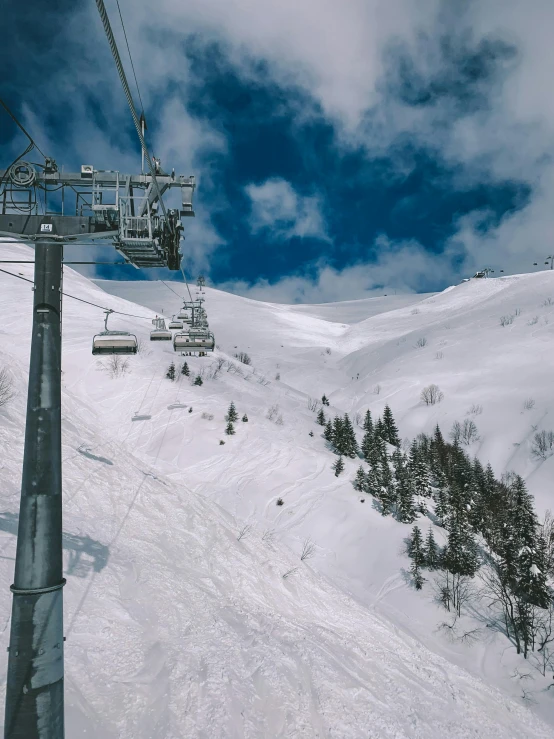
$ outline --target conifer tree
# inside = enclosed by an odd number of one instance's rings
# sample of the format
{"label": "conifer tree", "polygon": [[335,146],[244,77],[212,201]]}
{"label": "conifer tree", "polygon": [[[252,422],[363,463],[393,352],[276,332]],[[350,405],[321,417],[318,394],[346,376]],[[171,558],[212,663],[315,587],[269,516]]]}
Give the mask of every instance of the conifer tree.
{"label": "conifer tree", "polygon": [[449,490],[445,475],[439,471],[435,475],[435,489],[433,492],[433,497],[435,501],[435,514],[441,527],[448,528],[448,524],[451,510],[449,502]]}
{"label": "conifer tree", "polygon": [[364,458],[368,463],[371,458],[371,454],[373,447],[373,435],[371,431],[366,431],[363,438],[361,446],[361,451]]}
{"label": "conifer tree", "polygon": [[326,424],[324,430],[323,435],[324,439],[330,443],[334,442],[333,441],[333,426],[331,420],[329,419]]}
{"label": "conifer tree", "polygon": [[333,465],[332,468],[335,472],[335,476],[337,477],[341,474],[344,469],[344,463],[342,459],[342,457],[339,457]]}
{"label": "conifer tree", "polygon": [[343,424],[342,420],[339,416],[335,416],[333,423],[332,443],[337,453],[342,454],[341,450],[343,447],[343,436],[342,432]]}
{"label": "conifer tree", "polygon": [[342,423],[341,446],[339,453],[350,458],[355,458],[358,453],[358,446],[353,426],[347,413],[345,414]]}
{"label": "conifer tree", "polygon": [[325,426],[326,422],[326,420],[324,412],[322,408],[321,408],[318,413],[316,418],[316,422],[321,426]]}
{"label": "conifer tree", "polygon": [[398,520],[403,523],[410,523],[414,521],[416,517],[416,511],[414,503],[414,489],[412,480],[408,472],[404,455],[398,449],[392,454],[392,459],[395,471],[394,474],[396,498],[396,510]]}
{"label": "conifer tree", "polygon": [[329,406],[329,401],[325,395],[326,394],[324,394],[321,399],[322,404],[326,406]]}
{"label": "conifer tree", "polygon": [[235,431],[233,423],[229,420],[225,430],[225,433],[228,435],[234,435],[235,433]]}
{"label": "conifer tree", "polygon": [[412,530],[412,534],[408,544],[408,553],[412,561],[412,564],[410,570],[414,580],[414,584],[417,590],[421,589],[423,585],[424,579],[421,573],[421,569],[425,566],[426,562],[422,536],[421,532],[418,526],[414,526]]}
{"label": "conifer tree", "polygon": [[434,538],[433,529],[430,526],[425,544],[425,561],[426,565],[430,570],[434,570],[438,568],[440,563],[440,558],[439,549]]}
{"label": "conifer tree", "polygon": [[190,375],[190,371],[187,362],[185,361],[181,368],[181,374],[187,377]]}
{"label": "conifer tree", "polygon": [[235,423],[238,419],[238,414],[237,412],[233,401],[232,400],[229,406],[228,411],[225,417],[225,420],[229,421],[231,423]]}
{"label": "conifer tree", "polygon": [[376,437],[385,441],[386,441],[385,435],[385,431],[383,422],[381,418],[379,418],[374,426],[374,437]]}
{"label": "conifer tree", "polygon": [[242,422],[248,422],[248,418],[246,413],[245,413],[242,418]]}
{"label": "conifer tree", "polygon": [[390,408],[387,403],[384,409],[383,418],[384,439],[389,443],[396,447],[400,447],[400,441],[397,428]]}
{"label": "conifer tree", "polygon": [[382,507],[381,511],[382,515],[388,515],[393,511],[396,501],[396,494],[393,476],[387,458],[382,458],[379,464],[378,471],[380,486],[377,497],[380,502]]}
{"label": "conifer tree", "polygon": [[457,613],[461,615],[461,597],[462,577],[473,577],[479,567],[476,544],[469,531],[467,519],[458,515],[454,515],[451,520],[447,544],[443,552],[441,565],[451,574],[450,589],[452,601]]}
{"label": "conifer tree", "polygon": [[309,434],[310,437],[313,437],[314,435],[313,431],[310,431]]}
{"label": "conifer tree", "polygon": [[195,379],[193,384],[196,386],[200,386],[203,385],[203,381],[200,375],[197,375]]}
{"label": "conifer tree", "polygon": [[173,381],[175,378],[176,371],[174,362],[172,362],[169,367],[166,374],[166,378]]}
{"label": "conifer tree", "polygon": [[411,446],[408,464],[408,472],[413,484],[416,510],[425,514],[427,511],[427,500],[431,497],[432,493],[428,469],[422,453],[419,449],[415,439]]}
{"label": "conifer tree", "polygon": [[378,499],[380,499],[381,489],[381,480],[378,473],[379,472],[378,468],[370,467],[368,471],[365,479],[365,483],[364,490],[369,494]]}
{"label": "conifer tree", "polygon": [[362,466],[360,466],[357,471],[355,480],[353,484],[355,489],[358,491],[363,491],[365,487],[366,483],[366,475],[364,471]]}
{"label": "conifer tree", "polygon": [[363,425],[363,429],[366,433],[366,435],[369,431],[370,436],[373,432],[373,423],[370,411],[369,412],[369,408],[366,412],[364,419]]}

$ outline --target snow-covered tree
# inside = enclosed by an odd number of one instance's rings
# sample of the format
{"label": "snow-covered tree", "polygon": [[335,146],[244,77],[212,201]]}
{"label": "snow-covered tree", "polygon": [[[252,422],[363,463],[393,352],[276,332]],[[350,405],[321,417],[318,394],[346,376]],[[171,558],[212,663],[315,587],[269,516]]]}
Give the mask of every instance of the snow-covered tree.
{"label": "snow-covered tree", "polygon": [[182,366],[181,369],[181,374],[187,377],[190,375],[190,371],[187,362],[185,361]]}
{"label": "snow-covered tree", "polygon": [[393,512],[396,501],[396,493],[394,483],[393,475],[390,468],[388,459],[386,457],[381,459],[378,468],[378,477],[380,484],[380,488],[376,497],[381,504],[381,511],[382,515],[387,515]]}
{"label": "snow-covered tree", "polygon": [[238,414],[236,410],[236,408],[233,401],[231,401],[227,413],[225,417],[225,420],[229,421],[231,423],[235,423],[238,419]]}
{"label": "snow-covered tree", "polygon": [[358,446],[354,429],[348,414],[345,414],[342,420],[342,424],[340,446],[337,446],[338,453],[350,458],[356,458],[358,451]]}
{"label": "snow-covered tree", "polygon": [[234,435],[235,433],[235,429],[233,424],[234,423],[229,420],[226,427],[225,432],[228,435]]}
{"label": "snow-covered tree", "polygon": [[398,434],[398,430],[395,423],[391,409],[387,404],[384,409],[383,416],[384,439],[389,443],[396,447],[400,447],[400,439]]}
{"label": "snow-covered tree", "polygon": [[337,477],[341,474],[344,469],[344,463],[342,459],[342,457],[339,457],[332,466],[332,468],[335,472],[335,476]]}
{"label": "snow-covered tree", "polygon": [[427,511],[427,499],[431,498],[432,492],[428,467],[418,446],[415,439],[411,446],[408,464],[408,472],[413,484],[414,492],[414,502],[417,511],[425,514]]}
{"label": "snow-covered tree", "polygon": [[361,464],[357,471],[355,479],[353,484],[355,489],[358,491],[363,491],[365,487],[366,481],[366,475]]}
{"label": "snow-covered tree", "polygon": [[169,367],[166,373],[166,378],[170,380],[175,380],[176,371],[174,362],[172,362]]}
{"label": "snow-covered tree", "polygon": [[249,419],[248,418],[247,414],[245,413],[242,418],[242,422],[248,422]]}
{"label": "snow-covered tree", "polygon": [[322,408],[321,408],[318,413],[316,418],[316,422],[321,426],[325,426],[326,422],[326,420],[324,412]]}
{"label": "snow-covered tree", "polygon": [[200,386],[203,385],[203,381],[200,375],[197,375],[195,379],[193,384],[196,386]]}
{"label": "snow-covered tree", "polygon": [[410,523],[414,521],[416,517],[416,511],[414,501],[414,488],[412,480],[407,467],[405,456],[397,449],[392,456],[392,460],[394,467],[394,475],[396,498],[396,511],[397,519],[403,523]]}
{"label": "snow-covered tree", "polygon": [[325,440],[332,444],[333,442],[333,425],[330,419],[329,419],[326,424],[324,429],[323,436]]}
{"label": "snow-covered tree", "polygon": [[412,533],[408,545],[408,553],[412,561],[410,571],[412,575],[416,589],[420,590],[423,585],[424,579],[421,573],[421,569],[426,565],[425,553],[421,531],[418,526],[413,526]]}
{"label": "snow-covered tree", "polygon": [[425,559],[426,567],[431,570],[437,569],[440,565],[440,552],[437,544],[434,538],[433,530],[430,526],[425,543]]}
{"label": "snow-covered tree", "polygon": [[372,434],[373,432],[373,423],[371,414],[369,409],[368,409],[365,414],[364,418],[363,427],[364,432]]}
{"label": "snow-covered tree", "polygon": [[321,399],[322,404],[326,406],[329,406],[329,402],[328,398],[324,394]]}

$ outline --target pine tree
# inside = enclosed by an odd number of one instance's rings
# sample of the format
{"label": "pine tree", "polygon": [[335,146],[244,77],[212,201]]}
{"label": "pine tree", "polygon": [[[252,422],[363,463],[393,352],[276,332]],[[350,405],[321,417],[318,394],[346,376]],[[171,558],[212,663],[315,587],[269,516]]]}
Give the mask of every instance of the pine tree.
{"label": "pine tree", "polygon": [[392,456],[395,471],[394,475],[396,498],[396,510],[398,520],[403,523],[410,523],[414,521],[416,517],[416,511],[414,503],[414,490],[413,483],[408,473],[406,462],[404,455],[397,449]]}
{"label": "pine tree", "polygon": [[324,439],[330,443],[332,443],[333,439],[333,426],[331,420],[329,419],[326,424],[325,427],[323,434]]}
{"label": "pine tree", "polygon": [[316,420],[317,423],[322,426],[325,426],[326,422],[325,414],[324,413],[323,409],[320,409],[317,415]]}
{"label": "pine tree", "polygon": [[192,413],[193,411],[193,410],[192,406],[191,406],[188,411],[188,413]]}
{"label": "pine tree", "polygon": [[382,509],[381,511],[382,515],[387,515],[392,512],[396,501],[396,494],[393,477],[387,457],[381,459],[378,468],[378,476],[380,484],[380,489],[376,496],[381,504]]}
{"label": "pine tree", "polygon": [[381,418],[379,418],[374,426],[374,437],[376,437],[385,441],[386,441],[385,435],[385,431],[383,422]]}
{"label": "pine tree", "polygon": [[358,453],[358,446],[354,429],[347,413],[345,414],[342,423],[342,432],[341,449],[340,453],[352,459],[356,457]]}
{"label": "pine tree", "polygon": [[432,493],[427,465],[419,448],[415,439],[411,446],[408,464],[408,472],[411,478],[413,484],[416,510],[425,514],[427,511],[427,505],[426,501],[431,497]]}
{"label": "pine tree", "polygon": [[371,453],[373,446],[373,430],[366,430],[362,442],[361,447],[361,451],[363,456],[365,460],[369,462],[371,457]]}
{"label": "pine tree", "polygon": [[190,371],[187,362],[185,361],[181,368],[181,374],[187,377],[190,375]]}
{"label": "pine tree", "polygon": [[461,598],[462,578],[474,576],[479,566],[476,544],[470,533],[467,519],[455,514],[451,519],[448,541],[442,555],[442,566],[452,575],[450,590],[453,604],[458,614],[461,615]]}
{"label": "pine tree", "polygon": [[197,375],[195,379],[193,384],[196,386],[201,386],[203,385],[203,381],[200,375]]}
{"label": "pine tree", "polygon": [[314,435],[313,431],[310,431],[309,434],[310,437],[313,437]]}
{"label": "pine tree", "polygon": [[373,423],[370,411],[368,410],[367,409],[364,419],[363,426],[363,430],[367,433],[373,434]]}
{"label": "pine tree", "polygon": [[339,457],[333,465],[332,468],[335,472],[335,476],[337,477],[341,474],[344,469],[344,463],[342,459],[342,457]]}
{"label": "pine tree", "polygon": [[333,422],[332,443],[337,453],[342,454],[343,443],[343,439],[342,430],[343,424],[342,420],[339,416],[335,416]]}
{"label": "pine tree", "polygon": [[421,531],[418,526],[414,526],[412,530],[412,534],[408,544],[408,554],[412,561],[412,564],[410,570],[414,580],[414,584],[417,590],[421,589],[423,585],[424,579],[421,574],[421,568],[425,566],[426,562],[422,536]]}
{"label": "pine tree", "polygon": [[166,374],[166,378],[173,381],[175,378],[176,371],[174,362],[172,362],[169,367]]}
{"label": "pine tree", "polygon": [[364,471],[362,466],[360,466],[357,471],[355,480],[353,484],[355,489],[358,491],[363,491],[365,487],[366,483],[366,475]]}
{"label": "pine tree", "polygon": [[234,435],[235,433],[233,422],[229,420],[225,430],[225,433],[228,435]]}
{"label": "pine tree", "polygon": [[324,394],[321,399],[322,404],[326,406],[329,406],[329,401],[325,395],[326,394]]}
{"label": "pine tree", "polygon": [[238,414],[237,412],[233,401],[232,400],[229,406],[228,411],[225,417],[225,420],[229,421],[231,423],[235,423],[238,419]]}
{"label": "pine tree", "polygon": [[379,497],[381,490],[381,481],[378,472],[374,467],[370,467],[366,476],[365,482],[364,491],[379,499]]}
{"label": "pine tree", "polygon": [[441,527],[448,528],[448,524],[450,517],[451,510],[449,502],[449,490],[445,475],[439,471],[435,473],[435,489],[433,492],[433,497],[435,501],[435,514]]}
{"label": "pine tree", "polygon": [[440,558],[439,549],[435,541],[432,528],[429,529],[425,544],[425,559],[426,567],[431,570],[434,570],[438,568],[440,563]]}
{"label": "pine tree", "polygon": [[242,422],[248,422],[248,418],[246,413],[245,413],[242,418]]}
{"label": "pine tree", "polygon": [[390,408],[387,403],[384,409],[383,417],[384,439],[389,443],[396,447],[400,447],[400,441],[397,428]]}

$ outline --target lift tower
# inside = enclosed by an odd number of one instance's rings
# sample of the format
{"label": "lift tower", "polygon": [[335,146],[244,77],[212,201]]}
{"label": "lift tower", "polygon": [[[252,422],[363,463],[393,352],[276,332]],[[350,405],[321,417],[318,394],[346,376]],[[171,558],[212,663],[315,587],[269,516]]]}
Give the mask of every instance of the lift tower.
{"label": "lift tower", "polygon": [[[62,279],[64,244],[110,243],[135,268],[164,267],[179,271],[181,264],[182,217],[194,216],[192,201],[195,185],[194,178],[164,173],[158,160],[150,158],[117,50],[103,1],[96,1],[134,121],[149,172],[135,175],[97,169],[85,163],[77,173],[60,172],[54,160],[47,157],[40,167],[20,159],[0,172],[0,236],[10,236],[35,245],[33,321],[22,481],[14,582],[5,711],[4,739],[64,739],[64,666],[62,528],[61,376]],[[181,209],[166,209],[162,195],[175,187],[181,190]]]}

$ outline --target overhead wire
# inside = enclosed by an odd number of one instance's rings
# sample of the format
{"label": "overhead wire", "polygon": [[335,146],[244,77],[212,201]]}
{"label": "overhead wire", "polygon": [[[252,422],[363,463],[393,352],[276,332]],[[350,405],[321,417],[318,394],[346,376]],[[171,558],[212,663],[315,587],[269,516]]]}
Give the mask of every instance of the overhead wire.
{"label": "overhead wire", "polygon": [[141,106],[141,111],[144,117],[144,107],[141,95],[137,77],[132,57],[128,40],[121,10],[119,0],[116,0],[120,18],[129,56],[130,61],[137,89],[137,91]]}
{"label": "overhead wire", "polygon": [[[12,119],[24,134],[29,140],[32,145],[31,148],[35,147],[46,160],[47,157],[25,128],[23,126],[16,116],[10,109],[1,97],[0,99],[0,103],[5,110]],[[29,152],[27,151],[22,156]]]}
{"label": "overhead wire", "polygon": [[[60,293],[64,296],[98,308],[104,311],[109,311],[114,314],[146,320],[151,320],[151,317],[140,316],[119,311],[102,306],[64,292]],[[15,275],[15,274],[3,269],[0,269],[1,272],[24,281],[34,284],[34,281],[19,275]]]}
{"label": "overhead wire", "polygon": [[175,235],[175,228],[173,222],[168,218],[168,214],[162,198],[154,167],[144,138],[134,104],[131,92],[119,53],[113,32],[105,6],[104,0],[96,0],[97,6],[112,53],[130,110],[141,146],[148,164],[154,187],[167,224],[172,235]]}

